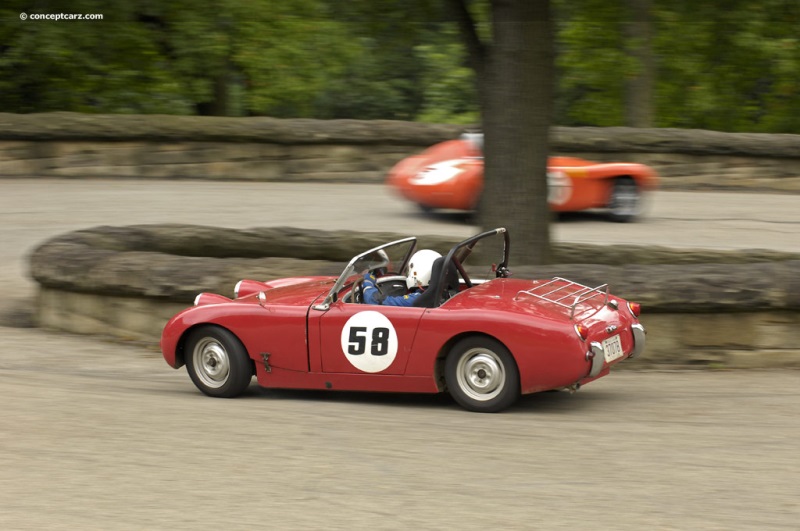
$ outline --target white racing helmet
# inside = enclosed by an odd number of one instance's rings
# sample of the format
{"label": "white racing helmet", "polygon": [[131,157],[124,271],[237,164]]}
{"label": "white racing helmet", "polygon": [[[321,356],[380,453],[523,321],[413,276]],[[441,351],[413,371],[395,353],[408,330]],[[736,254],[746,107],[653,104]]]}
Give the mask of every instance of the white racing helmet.
{"label": "white racing helmet", "polygon": [[419,284],[422,286],[428,286],[431,278],[433,264],[436,259],[442,257],[439,253],[433,250],[423,249],[415,253],[410,259],[408,268],[407,285],[408,289],[413,289]]}

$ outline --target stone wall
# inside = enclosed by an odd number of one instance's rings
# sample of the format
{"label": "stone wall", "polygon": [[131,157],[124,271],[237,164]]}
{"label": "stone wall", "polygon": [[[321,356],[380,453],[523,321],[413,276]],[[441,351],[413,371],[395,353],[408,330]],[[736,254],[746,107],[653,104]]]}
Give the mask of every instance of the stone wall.
{"label": "stone wall", "polygon": [[[93,115],[66,113],[22,115],[0,113],[0,177],[126,178],[223,179],[285,181],[381,182],[394,163],[437,142],[455,138],[466,129],[462,126],[391,121],[319,120],[282,120],[270,118],[226,118],[175,116]],[[739,134],[677,129],[582,128],[553,127],[551,149],[554,154],[578,156],[592,160],[641,162],[653,166],[662,176],[664,189],[721,189],[770,191],[800,193],[800,135]]]}
{"label": "stone wall", "polygon": [[[235,283],[242,278],[265,280],[298,275],[337,275],[354,254],[384,242],[398,239],[402,235],[383,233],[332,232],[287,228],[238,230],[182,225],[147,225],[126,227],[100,227],[62,235],[42,244],[31,256],[31,274],[41,286],[37,302],[37,319],[41,326],[73,332],[108,335],[118,339],[144,341],[155,346],[166,321],[176,312],[190,305],[195,295],[205,290],[231,296]],[[556,244],[554,254],[560,265],[511,267],[517,278],[546,278],[559,275],[592,285],[608,283],[615,295],[641,302],[644,309],[642,320],[648,328],[648,354],[630,367],[717,367],[721,368],[800,367],[800,347],[797,343],[797,331],[800,327],[800,254],[759,251],[694,251],[682,253],[657,247],[628,247]],[[420,239],[420,246],[446,251],[455,241],[430,235]],[[591,256],[593,264],[580,264],[580,257]],[[633,263],[619,264],[620,256]]]}
{"label": "stone wall", "polygon": [[151,141],[122,141],[54,140],[50,141],[0,141],[0,177],[111,178],[168,179],[256,180],[275,181],[382,182],[389,168],[413,151],[409,146],[391,145],[286,145],[250,142],[239,143],[188,141],[155,142]]}

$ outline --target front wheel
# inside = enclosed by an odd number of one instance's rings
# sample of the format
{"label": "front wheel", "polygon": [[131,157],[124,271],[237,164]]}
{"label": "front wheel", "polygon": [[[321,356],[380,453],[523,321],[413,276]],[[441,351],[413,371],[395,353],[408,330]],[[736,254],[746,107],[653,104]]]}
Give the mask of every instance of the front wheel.
{"label": "front wheel", "polygon": [[186,367],[191,379],[198,389],[208,396],[226,398],[232,398],[241,394],[249,385],[253,375],[251,362],[244,347],[235,335],[228,330],[215,326],[203,326],[190,332],[186,342]]}
{"label": "front wheel", "polygon": [[614,179],[608,205],[610,218],[614,221],[621,222],[628,222],[633,220],[640,214],[642,209],[641,194],[635,181],[629,177],[623,177]]}
{"label": "front wheel", "polygon": [[520,397],[519,372],[514,358],[504,346],[494,339],[483,337],[471,337],[459,341],[451,350],[447,357],[445,368],[445,379],[450,393],[456,402],[466,409],[478,412],[498,412],[512,405]]}

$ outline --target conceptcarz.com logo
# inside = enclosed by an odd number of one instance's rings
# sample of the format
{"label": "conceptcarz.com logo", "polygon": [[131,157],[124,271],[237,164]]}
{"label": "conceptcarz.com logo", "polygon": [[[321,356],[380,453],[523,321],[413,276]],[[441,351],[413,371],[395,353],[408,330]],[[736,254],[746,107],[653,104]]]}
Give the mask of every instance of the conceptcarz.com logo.
{"label": "conceptcarz.com logo", "polygon": [[49,20],[53,21],[72,20],[103,20],[103,14],[88,14],[66,13],[48,13],[44,14],[40,13],[29,14],[22,12],[19,16],[22,21],[29,20]]}

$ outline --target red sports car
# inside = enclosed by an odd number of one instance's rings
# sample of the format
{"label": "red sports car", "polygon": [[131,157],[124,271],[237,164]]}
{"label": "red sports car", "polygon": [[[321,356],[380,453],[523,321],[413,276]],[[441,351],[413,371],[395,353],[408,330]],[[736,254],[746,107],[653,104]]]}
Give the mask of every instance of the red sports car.
{"label": "red sports car", "polygon": [[[439,143],[416,155],[402,160],[389,172],[387,183],[404,197],[418,204],[424,209],[452,209],[468,211],[476,209],[483,187],[482,134],[465,134],[459,139]],[[548,170],[549,204],[554,212],[568,212],[599,208],[607,210],[612,220],[625,222],[632,220],[642,212],[642,199],[644,194],[658,187],[658,176],[652,168],[641,164],[616,162],[612,163],[599,163],[571,157],[550,157]]]}
{"label": "red sports car", "polygon": [[[266,282],[247,280],[238,282],[233,299],[211,293],[198,294],[194,305],[173,317],[162,332],[161,349],[168,364],[176,369],[185,364],[192,380],[203,393],[217,397],[236,397],[248,387],[254,374],[262,387],[424,393],[449,392],[458,404],[472,411],[495,412],[508,407],[522,394],[565,388],[573,389],[607,374],[613,364],[640,354],[645,348],[645,329],[639,322],[640,306],[610,294],[606,285],[590,287],[563,279],[529,280],[509,278],[508,263],[509,233],[501,227],[466,239],[434,262],[430,284],[411,308],[364,304],[360,291],[364,272],[375,274],[377,287],[386,296],[406,293],[406,269],[418,242],[413,236],[381,245],[355,256],[338,277],[299,277]],[[499,263],[488,264],[487,247],[498,252]],[[470,254],[480,265],[467,265]],[[480,242],[481,252],[472,252]]]}

